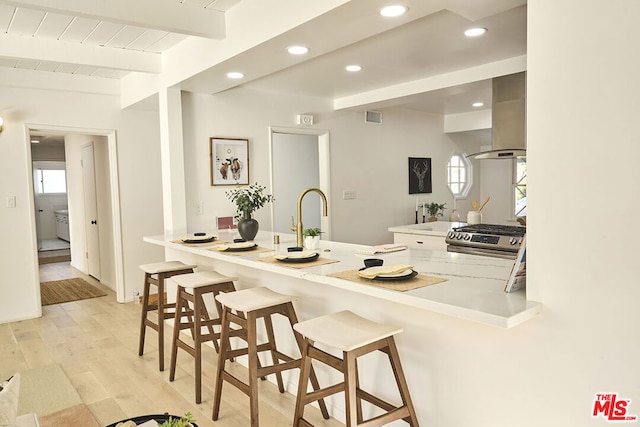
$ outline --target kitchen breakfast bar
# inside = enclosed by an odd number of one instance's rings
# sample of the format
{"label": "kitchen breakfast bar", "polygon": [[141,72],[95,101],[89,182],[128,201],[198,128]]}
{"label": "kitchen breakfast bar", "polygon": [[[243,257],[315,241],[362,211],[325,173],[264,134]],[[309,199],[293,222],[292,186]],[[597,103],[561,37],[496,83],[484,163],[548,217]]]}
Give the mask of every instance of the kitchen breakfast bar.
{"label": "kitchen breakfast bar", "polygon": [[[429,370],[425,368],[429,353],[437,350],[433,346],[439,322],[454,323],[466,329],[483,328],[508,330],[534,318],[542,309],[541,304],[527,300],[525,290],[505,294],[504,288],[514,263],[510,260],[432,250],[407,249],[394,252],[372,255],[365,253],[373,248],[367,246],[322,240],[318,249],[319,257],[310,263],[289,263],[278,261],[278,255],[287,255],[287,248],[296,246],[296,236],[292,234],[278,234],[279,244],[274,244],[274,233],[260,231],[255,240],[257,247],[250,251],[234,252],[221,251],[218,246],[230,242],[237,236],[232,233],[220,232],[215,241],[203,244],[186,244],[182,241],[183,235],[144,237],[145,242],[165,247],[165,258],[198,265],[199,270],[215,270],[222,274],[239,278],[236,284],[238,290],[252,287],[265,286],[277,292],[296,296],[295,308],[300,322],[342,310],[350,310],[368,319],[402,327],[404,331],[396,338],[408,384],[420,419],[431,405],[427,397],[433,393]],[[411,265],[418,275],[410,281],[423,280],[421,287],[401,289],[404,281],[376,281],[359,278],[356,272],[364,266],[364,258],[383,258],[385,266],[399,264]],[[365,360],[359,370],[367,378],[376,380],[371,386],[379,390],[390,389],[390,396],[382,396],[391,400],[395,399],[393,374],[380,369],[381,364],[375,360]],[[340,412],[344,411],[344,403],[335,399],[327,402],[333,417],[341,419]],[[285,378],[286,390],[296,394],[297,372]],[[276,335],[291,333],[289,324],[275,322]],[[318,372],[320,381],[336,382],[335,373],[322,371]],[[284,352],[298,352],[292,337],[283,347]],[[175,297],[175,288],[168,281],[167,292],[169,300]]]}
{"label": "kitchen breakfast bar", "polygon": [[[166,259],[174,259],[197,264],[205,269],[214,269],[223,274],[240,277],[239,288],[258,286],[287,286],[293,294],[300,296],[322,294],[323,300],[332,301],[331,292],[342,291],[346,299],[335,299],[351,309],[359,309],[363,298],[369,298],[385,310],[395,304],[400,311],[405,306],[504,328],[513,327],[532,318],[541,311],[541,304],[527,300],[524,290],[506,294],[504,288],[514,263],[510,260],[470,255],[448,253],[444,251],[407,249],[401,251],[372,255],[362,253],[372,247],[320,240],[319,260],[327,260],[325,264],[306,267],[302,264],[290,264],[279,262],[267,262],[276,254],[286,254],[288,247],[295,246],[295,235],[279,234],[280,244],[273,244],[274,233],[261,231],[255,240],[258,247],[253,251],[228,253],[216,250],[216,245],[233,240],[234,235],[221,233],[218,240],[204,245],[187,245],[179,240],[184,236],[156,236],[143,238],[146,242],[166,247]],[[373,257],[383,259],[385,264],[405,264],[413,266],[419,274],[446,280],[439,283],[405,291],[398,291],[379,286],[382,282],[365,283],[337,277],[340,273],[364,268],[363,259]],[[354,305],[347,304],[350,299]]]}

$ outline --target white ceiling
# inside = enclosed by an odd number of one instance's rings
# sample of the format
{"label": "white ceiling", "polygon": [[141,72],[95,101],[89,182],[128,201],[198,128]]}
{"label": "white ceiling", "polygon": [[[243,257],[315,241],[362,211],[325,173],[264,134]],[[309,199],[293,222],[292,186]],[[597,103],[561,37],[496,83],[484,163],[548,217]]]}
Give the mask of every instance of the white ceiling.
{"label": "white ceiling", "polygon": [[[396,0],[409,6],[409,12],[401,18],[386,20],[377,14],[379,6],[390,3],[385,0],[351,0],[320,17],[294,28],[225,61],[224,70],[232,65],[248,75],[245,79],[231,83],[220,78],[222,67],[215,64],[182,82],[181,89],[212,94],[241,84],[267,91],[288,92],[350,101],[350,97],[376,93],[385,88],[411,86],[430,78],[425,90],[409,90],[405,96],[386,101],[371,96],[370,107],[396,105],[439,114],[450,114],[472,111],[471,102],[482,100],[488,109],[491,100],[490,79],[445,84],[445,77],[476,66],[526,55],[526,0]],[[249,0],[59,0],[0,0],[0,67],[114,80],[121,79],[130,73],[162,74],[162,56],[188,39],[195,37],[224,40],[234,22],[227,18],[234,8],[251,4]],[[291,41],[307,45],[312,49],[308,56],[293,59],[282,52],[282,44]],[[473,39],[462,36],[464,30],[477,24],[490,30],[485,36]],[[346,73],[343,66],[356,62],[364,67],[360,73]],[[262,0],[281,5],[286,1]]]}

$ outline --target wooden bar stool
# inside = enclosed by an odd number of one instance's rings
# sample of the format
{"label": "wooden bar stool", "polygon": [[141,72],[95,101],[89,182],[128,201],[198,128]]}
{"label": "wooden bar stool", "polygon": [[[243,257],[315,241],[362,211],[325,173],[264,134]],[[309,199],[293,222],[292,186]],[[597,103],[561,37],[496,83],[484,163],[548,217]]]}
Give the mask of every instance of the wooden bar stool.
{"label": "wooden bar stool", "polygon": [[[403,330],[397,327],[378,323],[363,318],[349,311],[335,313],[295,324],[293,329],[303,336],[302,362],[293,427],[314,427],[303,418],[305,405],[338,392],[345,392],[346,426],[382,426],[396,420],[403,420],[413,427],[418,427],[418,422],[403,372],[393,336]],[[357,358],[377,350],[382,351],[388,355],[403,405],[397,407],[361,389],[358,375]],[[345,381],[309,394],[307,391],[313,358],[343,373]],[[362,412],[362,399],[386,411],[385,413],[365,421]],[[315,347],[314,342],[342,351],[343,355],[341,359]]]}
{"label": "wooden bar stool", "polygon": [[[287,317],[291,326],[298,322],[293,305],[295,297],[278,293],[264,287],[259,287],[228,293],[220,293],[215,297],[222,305],[222,325],[212,419],[217,421],[219,414],[223,380],[238,388],[250,398],[251,427],[259,427],[258,398],[258,379],[275,373],[279,390],[282,394],[285,391],[281,373],[283,371],[300,367],[300,359],[290,357],[277,350],[271,315],[280,314]],[[241,355],[248,355],[249,375],[248,385],[225,370],[225,362]],[[232,323],[240,327],[246,334],[247,348],[231,349],[229,337],[238,329],[231,328]],[[265,343],[257,344],[257,322],[258,318],[263,318],[266,331],[267,339]],[[270,352],[272,360],[272,365],[262,367],[257,356],[261,352]],[[320,399],[319,404],[325,420],[329,418],[324,400]],[[314,387],[319,388],[314,372],[310,370],[309,376]],[[298,347],[302,346],[302,339],[298,334],[294,334]]]}
{"label": "wooden bar stool", "polygon": [[[166,311],[175,307],[175,303],[167,304],[165,301],[165,280],[172,276],[180,274],[192,273],[197,266],[185,264],[179,261],[166,261],[156,263],[141,265],[140,267],[145,273],[143,289],[139,349],[139,356],[143,356],[146,327],[150,327],[158,332],[159,370],[164,371],[164,320],[169,319],[174,317],[174,313]],[[157,303],[149,304],[150,291],[150,285],[155,285],[157,288]],[[156,320],[150,319],[147,314],[151,311],[157,311],[157,316]]]}
{"label": "wooden bar stool", "polygon": [[[195,403],[201,403],[201,365],[202,343],[212,341],[216,351],[219,351],[218,341],[221,333],[214,331],[214,326],[221,326],[221,305],[214,297],[221,292],[235,292],[234,282],[239,278],[225,276],[215,271],[204,271],[173,276],[171,279],[178,285],[177,292],[172,344],[170,372],[169,380],[173,381],[175,377],[178,348],[183,349],[194,358],[195,366]],[[204,297],[207,293],[212,295],[217,311],[217,317],[211,318],[205,304]],[[180,339],[180,330],[190,329],[193,341],[193,345]],[[203,326],[207,329],[206,333],[202,333]]]}

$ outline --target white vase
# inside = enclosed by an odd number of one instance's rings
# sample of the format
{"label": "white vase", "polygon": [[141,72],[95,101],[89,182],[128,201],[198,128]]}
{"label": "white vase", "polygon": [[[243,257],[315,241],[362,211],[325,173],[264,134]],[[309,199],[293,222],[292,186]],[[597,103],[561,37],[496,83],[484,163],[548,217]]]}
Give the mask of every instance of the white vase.
{"label": "white vase", "polygon": [[304,245],[306,249],[313,250],[318,249],[320,237],[318,236],[305,236],[304,241]]}

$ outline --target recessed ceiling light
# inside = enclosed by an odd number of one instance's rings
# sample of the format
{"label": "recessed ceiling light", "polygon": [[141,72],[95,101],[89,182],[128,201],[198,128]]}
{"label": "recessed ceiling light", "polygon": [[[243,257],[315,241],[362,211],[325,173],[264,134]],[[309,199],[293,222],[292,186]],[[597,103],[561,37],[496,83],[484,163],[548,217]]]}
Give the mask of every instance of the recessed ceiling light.
{"label": "recessed ceiling light", "polygon": [[383,7],[380,11],[380,14],[385,17],[396,17],[402,15],[407,12],[408,8],[406,6],[402,5],[391,5]]}
{"label": "recessed ceiling light", "polygon": [[287,51],[291,54],[296,55],[300,55],[305,54],[309,52],[309,48],[302,46],[291,46],[287,48]]}
{"label": "recessed ceiling light", "polygon": [[32,140],[31,141],[32,144],[37,144],[41,142],[38,140],[34,140],[36,139]]}
{"label": "recessed ceiling light", "polygon": [[233,79],[240,79],[246,76],[243,73],[239,72],[230,72],[226,74],[227,77]]}
{"label": "recessed ceiling light", "polygon": [[484,106],[484,103],[482,102],[474,102],[472,105],[473,107],[478,108]]}
{"label": "recessed ceiling light", "polygon": [[362,66],[358,65],[349,65],[345,67],[346,70],[350,72],[357,72],[362,70]]}
{"label": "recessed ceiling light", "polygon": [[484,34],[488,31],[486,28],[480,27],[474,27],[476,28],[472,28],[468,29],[464,32],[465,36],[470,37],[476,37]]}

